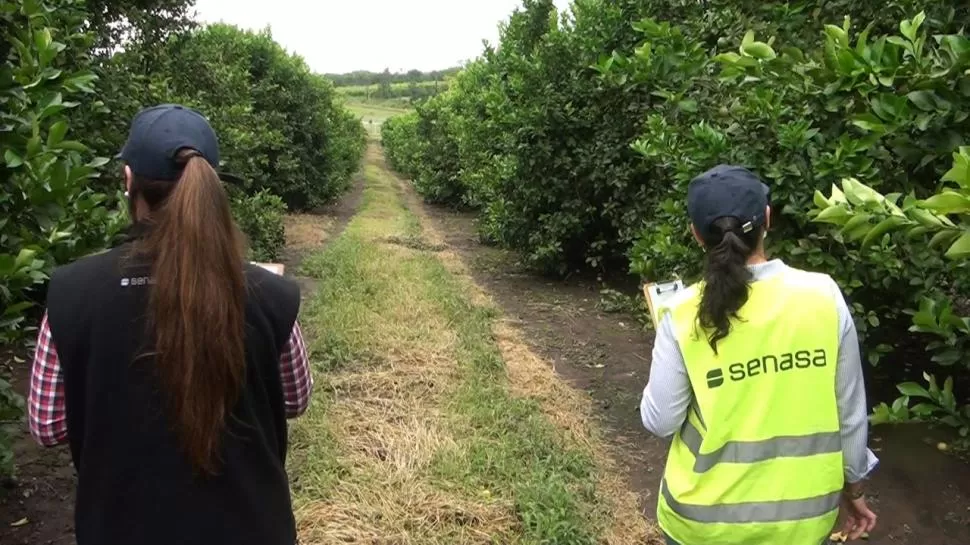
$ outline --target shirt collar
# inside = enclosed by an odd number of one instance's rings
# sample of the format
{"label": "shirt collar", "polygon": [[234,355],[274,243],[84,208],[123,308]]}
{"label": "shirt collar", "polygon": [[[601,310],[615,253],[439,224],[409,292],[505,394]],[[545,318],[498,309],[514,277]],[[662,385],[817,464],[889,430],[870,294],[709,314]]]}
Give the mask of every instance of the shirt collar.
{"label": "shirt collar", "polygon": [[752,273],[754,282],[755,281],[765,280],[783,272],[789,267],[780,259],[774,259],[767,262],[753,265],[748,265],[748,270]]}

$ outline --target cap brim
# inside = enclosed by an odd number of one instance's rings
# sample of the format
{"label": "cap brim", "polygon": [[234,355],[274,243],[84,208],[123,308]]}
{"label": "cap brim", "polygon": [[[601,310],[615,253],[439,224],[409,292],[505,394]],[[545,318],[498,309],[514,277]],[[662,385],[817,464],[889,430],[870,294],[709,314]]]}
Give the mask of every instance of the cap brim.
{"label": "cap brim", "polygon": [[218,171],[218,175],[220,179],[226,182],[242,187],[245,185],[243,179],[238,176],[229,173]]}

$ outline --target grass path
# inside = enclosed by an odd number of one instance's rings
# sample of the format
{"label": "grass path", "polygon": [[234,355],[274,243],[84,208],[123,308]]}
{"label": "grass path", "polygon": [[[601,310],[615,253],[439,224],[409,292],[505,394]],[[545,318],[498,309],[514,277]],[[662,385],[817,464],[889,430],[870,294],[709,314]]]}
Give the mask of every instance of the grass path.
{"label": "grass path", "polygon": [[649,542],[654,533],[637,510],[636,499],[618,477],[595,428],[589,423],[587,401],[558,380],[551,369],[522,343],[516,330],[500,319],[499,311],[463,271],[463,264],[442,244],[401,182],[385,169],[378,149],[371,147],[364,169],[365,187],[361,208],[340,236],[304,259],[301,273],[318,279],[318,292],[307,299],[302,318],[308,337],[317,385],[311,410],[291,427],[290,473],[301,540],[305,544],[356,543],[379,544],[632,544]]}

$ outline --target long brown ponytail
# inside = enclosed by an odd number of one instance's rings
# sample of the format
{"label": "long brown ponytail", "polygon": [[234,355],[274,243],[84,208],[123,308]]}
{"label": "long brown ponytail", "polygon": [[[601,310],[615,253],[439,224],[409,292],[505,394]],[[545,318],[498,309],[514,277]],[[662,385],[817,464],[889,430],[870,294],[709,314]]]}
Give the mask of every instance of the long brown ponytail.
{"label": "long brown ponytail", "polygon": [[245,378],[244,324],[245,319],[244,248],[243,240],[232,218],[228,197],[215,170],[197,151],[186,149],[178,154],[177,161],[185,165],[181,177],[176,183],[133,179],[130,199],[143,198],[151,210],[147,223],[151,226],[146,236],[137,243],[136,251],[152,260],[152,283],[149,304],[149,321],[154,340],[154,357],[163,393],[166,397],[169,421],[189,461],[199,473],[213,474],[218,471],[222,436],[228,417],[239,397]]}

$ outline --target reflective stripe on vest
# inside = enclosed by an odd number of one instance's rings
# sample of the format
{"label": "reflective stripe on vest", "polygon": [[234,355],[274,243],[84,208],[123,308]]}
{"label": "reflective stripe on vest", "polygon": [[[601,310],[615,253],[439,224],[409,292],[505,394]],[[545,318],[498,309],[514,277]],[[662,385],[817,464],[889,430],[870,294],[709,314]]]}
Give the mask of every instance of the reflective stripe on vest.
{"label": "reflective stripe on vest", "polygon": [[706,472],[719,463],[750,463],[768,460],[784,456],[789,457],[810,456],[823,453],[835,453],[841,451],[841,435],[840,431],[811,434],[803,436],[775,437],[759,441],[729,441],[716,451],[708,454],[701,454],[700,449],[702,438],[699,430],[688,420],[681,431],[680,438],[695,457],[694,471],[700,473]]}
{"label": "reflective stripe on vest", "polygon": [[698,333],[695,324],[702,286],[692,286],[664,312],[670,312],[695,399],[684,425],[671,445],[658,505],[658,519],[663,530],[683,545],[714,543],[721,545],[763,544],[816,545],[829,535],[835,522],[843,481],[843,469],[835,381],[840,331],[831,278],[789,268],[778,274],[752,283],[749,297],[727,337],[718,342],[718,354],[714,354],[703,331]]}
{"label": "reflective stripe on vest", "polygon": [[822,516],[827,514],[838,507],[842,490],[811,498],[796,500],[768,501],[709,506],[678,503],[670,493],[664,480],[661,485],[664,499],[671,509],[685,517],[698,522],[711,523],[741,523],[794,521]]}

